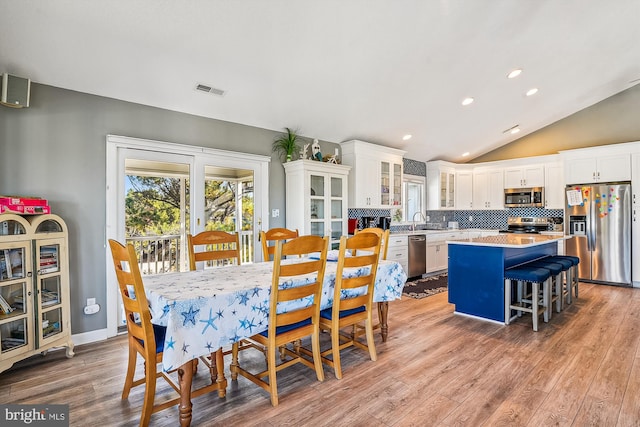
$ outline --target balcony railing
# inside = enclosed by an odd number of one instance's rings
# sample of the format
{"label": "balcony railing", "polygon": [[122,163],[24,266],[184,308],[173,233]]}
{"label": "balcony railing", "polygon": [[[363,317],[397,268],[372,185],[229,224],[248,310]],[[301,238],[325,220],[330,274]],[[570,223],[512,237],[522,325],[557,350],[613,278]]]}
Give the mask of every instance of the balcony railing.
{"label": "balcony railing", "polygon": [[[186,247],[186,240],[179,235],[165,235],[161,236],[150,236],[130,237],[126,239],[126,243],[132,243],[136,251],[141,274],[158,274],[188,270],[188,251]],[[254,261],[253,256],[254,251],[253,236],[253,230],[240,232],[241,258],[241,264],[250,263]]]}

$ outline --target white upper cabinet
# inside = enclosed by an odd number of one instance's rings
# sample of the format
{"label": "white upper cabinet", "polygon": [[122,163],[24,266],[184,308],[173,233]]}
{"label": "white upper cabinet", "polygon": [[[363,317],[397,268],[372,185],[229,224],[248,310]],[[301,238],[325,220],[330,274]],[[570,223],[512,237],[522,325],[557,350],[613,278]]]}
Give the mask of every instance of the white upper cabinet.
{"label": "white upper cabinet", "polygon": [[631,180],[631,158],[629,153],[611,154],[604,154],[605,152],[598,150],[602,154],[593,153],[595,157],[588,157],[566,158],[566,184],[572,184],[593,183],[604,182],[627,181]]}
{"label": "white upper cabinet", "polygon": [[456,209],[473,209],[473,170],[458,170],[456,173],[455,186],[456,184],[455,193],[455,205]]}
{"label": "white upper cabinet", "polygon": [[443,161],[427,162],[427,210],[451,210],[456,208],[455,204],[456,196],[456,173],[455,164]]}
{"label": "white upper cabinet", "polygon": [[504,205],[504,193],[503,170],[498,168],[478,168],[474,170],[473,183],[473,208],[478,210],[499,209],[503,209]]}
{"label": "white upper cabinet", "polygon": [[341,143],[342,149],[342,164],[351,166],[351,172],[348,179],[349,208],[370,208],[374,209],[398,207],[402,207],[402,191],[403,161],[404,151],[356,140],[352,140]]}
{"label": "white upper cabinet", "polygon": [[544,165],[540,164],[535,165],[526,165],[514,167],[508,167],[504,169],[504,188],[517,188],[540,187],[544,187]]}
{"label": "white upper cabinet", "polygon": [[545,165],[545,190],[544,188],[545,206],[546,209],[564,209],[565,195],[564,191],[565,187],[564,182],[564,170],[562,162],[558,162]]}

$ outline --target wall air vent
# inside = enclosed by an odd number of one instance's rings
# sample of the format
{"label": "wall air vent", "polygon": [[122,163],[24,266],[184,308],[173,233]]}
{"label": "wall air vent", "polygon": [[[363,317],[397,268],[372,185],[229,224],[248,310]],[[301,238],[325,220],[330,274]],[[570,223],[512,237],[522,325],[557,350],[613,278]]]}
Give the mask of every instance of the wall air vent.
{"label": "wall air vent", "polygon": [[224,90],[212,87],[207,85],[201,84],[197,84],[196,89],[196,90],[213,94],[219,96],[224,96],[225,92]]}

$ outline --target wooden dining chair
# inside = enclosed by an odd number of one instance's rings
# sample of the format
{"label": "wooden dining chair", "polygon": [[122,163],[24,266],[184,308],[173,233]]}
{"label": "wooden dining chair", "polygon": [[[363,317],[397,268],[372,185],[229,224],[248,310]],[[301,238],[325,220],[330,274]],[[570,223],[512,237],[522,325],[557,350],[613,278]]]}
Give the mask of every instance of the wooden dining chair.
{"label": "wooden dining chair", "polygon": [[[371,360],[377,360],[377,356],[373,336],[372,310],[373,306],[373,293],[379,259],[381,240],[378,233],[362,231],[349,238],[342,236],[340,242],[339,253],[332,307],[320,311],[320,329],[331,331],[331,348],[321,353],[323,363],[333,367],[336,378],[341,380],[342,374],[340,358],[340,350],[351,346],[355,346],[368,350]],[[358,335],[354,333],[344,333],[343,329],[352,326],[363,323],[366,337],[366,345],[358,339]],[[349,277],[348,270],[353,268],[362,269],[368,269],[368,274],[359,276]],[[358,296],[348,296],[348,292],[358,290]],[[347,251],[351,251],[352,255],[347,257]]]}
{"label": "wooden dining chair", "polygon": [[[295,238],[299,236],[298,230],[291,230],[284,228],[273,228],[265,232],[260,230],[260,240],[262,245],[263,255],[263,261],[269,261],[273,258],[277,241],[284,240],[289,240]],[[274,242],[270,246],[269,242]]]}
{"label": "wooden dining chair", "polygon": [[[286,242],[278,241],[276,245],[269,305],[269,321],[267,330],[235,343],[232,348],[233,353],[231,367],[232,379],[239,374],[253,382],[269,392],[273,406],[278,406],[278,395],[276,377],[277,372],[294,364],[301,363],[315,370],[318,381],[324,381],[324,375],[320,355],[319,336],[319,314],[329,238],[309,235],[299,237]],[[238,359],[239,346],[246,344],[262,352],[266,348],[267,369],[257,373],[251,373],[240,366]],[[312,361],[286,346],[310,335],[312,344]],[[284,311],[279,311],[279,305],[285,303],[299,300],[308,301],[307,307]],[[303,256],[315,252],[320,253],[319,259],[303,258],[290,262],[285,261],[286,256]],[[316,280],[300,286],[287,287],[287,283],[300,279],[308,281],[310,276]],[[276,365],[276,356],[282,349],[287,359]]]}
{"label": "wooden dining chair", "polygon": [[[197,262],[209,262],[212,266],[233,265],[241,265],[239,237],[239,233],[229,233],[222,231],[204,231],[194,235],[188,234],[187,239],[188,245],[190,270],[197,270]],[[208,368],[212,377],[215,378],[217,371],[218,358],[215,352],[208,356],[201,356],[200,359]],[[205,246],[203,251],[196,251],[196,246]],[[232,353],[228,349],[222,352],[222,356]]]}
{"label": "wooden dining chair", "polygon": [[[119,288],[125,310],[128,338],[128,363],[124,386],[121,399],[127,399],[132,388],[144,384],[145,389],[140,426],[148,426],[152,413],[171,407],[179,403],[181,398],[180,394],[183,372],[180,368],[170,372],[178,371],[178,383],[157,367],[162,361],[166,327],[156,325],[151,323],[151,315],[134,247],[130,244],[126,246],[110,238],[109,242]],[[156,385],[156,380],[160,377],[164,378],[178,394],[176,398],[154,405]],[[212,384],[192,392],[190,396],[196,396],[200,394],[214,390],[218,390],[222,387],[226,388],[226,379],[224,383],[217,383],[212,377]],[[138,354],[144,359],[145,373],[144,378],[134,379]],[[219,350],[217,357],[222,361],[222,354]]]}
{"label": "wooden dining chair", "polygon": [[[385,260],[387,259],[388,245],[390,230],[383,230],[380,228],[371,227],[369,228],[365,228],[361,230],[356,230],[356,234],[364,232],[372,232],[379,236],[381,240],[380,247],[380,259]],[[382,321],[383,317],[382,310],[386,308],[382,302],[377,305],[378,318],[378,322],[373,326],[374,330],[382,328]],[[359,324],[354,325],[353,333],[357,336],[362,334],[365,330]],[[370,251],[371,251],[371,248],[360,249]]]}
{"label": "wooden dining chair", "polygon": [[[388,245],[390,230],[385,230],[378,228],[371,227],[369,228],[365,228],[361,230],[356,230],[355,234],[366,232],[372,232],[378,235],[381,240],[380,249],[381,259],[385,260],[387,259]],[[366,248],[363,250],[371,250]]]}
{"label": "wooden dining chair", "polygon": [[[212,266],[219,266],[232,264],[241,265],[239,236],[238,232],[233,233],[229,233],[222,231],[204,231],[194,235],[188,234],[187,236],[189,255],[190,270],[196,270],[196,263],[203,261],[209,262]],[[204,246],[204,250],[197,252],[195,246]]]}

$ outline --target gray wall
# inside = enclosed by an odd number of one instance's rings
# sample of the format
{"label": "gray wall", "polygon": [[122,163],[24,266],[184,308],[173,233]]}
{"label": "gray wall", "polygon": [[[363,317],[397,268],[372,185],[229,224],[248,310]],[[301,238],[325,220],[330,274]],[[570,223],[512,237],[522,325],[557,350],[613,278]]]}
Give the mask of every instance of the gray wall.
{"label": "gray wall", "polygon": [[640,83],[635,86],[593,105],[502,147],[473,159],[472,163],[554,154],[561,150],[565,150],[626,142],[640,141]]}
{"label": "gray wall", "polygon": [[[60,215],[68,225],[69,235],[72,334],[106,328],[105,230],[106,134],[112,134],[271,156],[271,144],[278,132],[190,115],[32,83],[30,109],[16,109],[0,106],[0,194],[40,196],[49,200],[53,213]],[[277,208],[281,211],[280,217],[271,219],[271,226],[285,226],[285,177],[280,158],[273,156],[270,168],[270,209]],[[95,297],[103,309],[96,315],[85,315],[82,310],[87,297]],[[321,141],[322,152],[333,152],[338,145]],[[294,123],[285,125],[296,127]]]}

